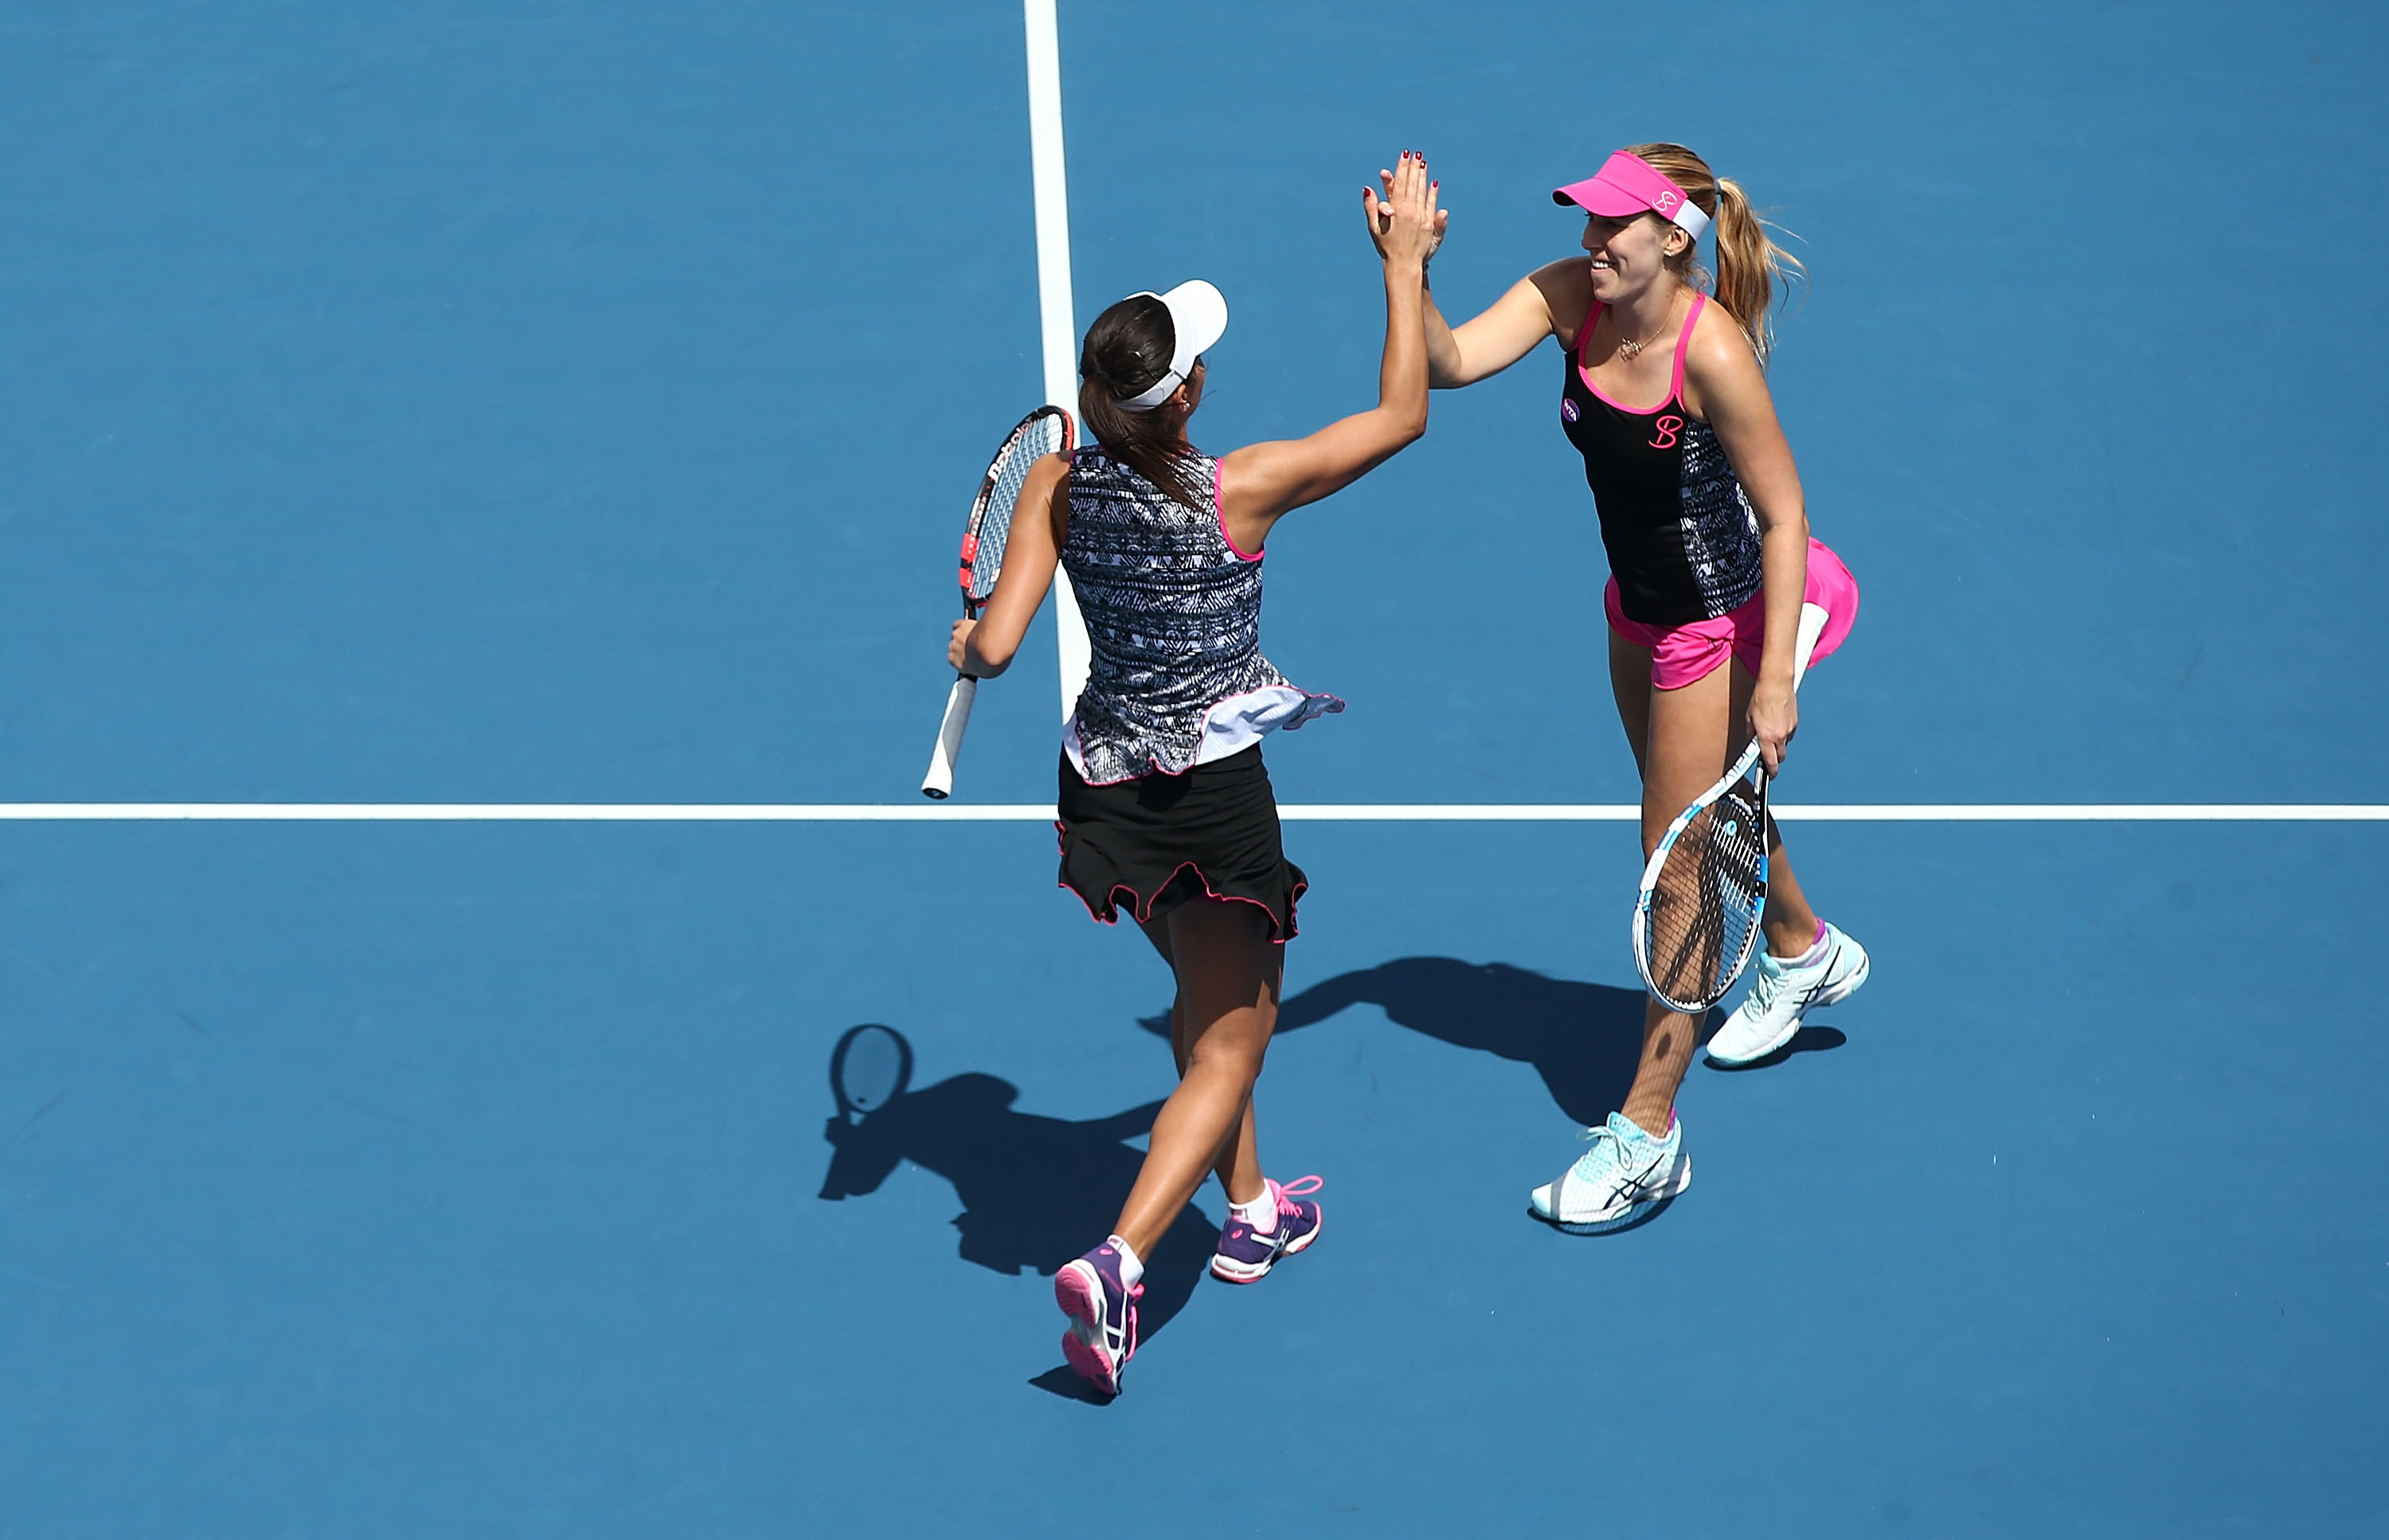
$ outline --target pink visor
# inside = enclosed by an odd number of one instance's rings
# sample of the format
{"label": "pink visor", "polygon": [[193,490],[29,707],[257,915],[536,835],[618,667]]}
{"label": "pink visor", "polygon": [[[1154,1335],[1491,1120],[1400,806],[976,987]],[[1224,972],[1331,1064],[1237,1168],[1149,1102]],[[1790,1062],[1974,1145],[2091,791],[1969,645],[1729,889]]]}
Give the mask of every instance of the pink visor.
{"label": "pink visor", "polygon": [[1621,150],[1613,154],[1594,177],[1556,189],[1552,196],[1556,204],[1574,204],[1599,217],[1627,219],[1647,210],[1659,213],[1697,239],[1709,224],[1709,219],[1671,179],[1640,158]]}

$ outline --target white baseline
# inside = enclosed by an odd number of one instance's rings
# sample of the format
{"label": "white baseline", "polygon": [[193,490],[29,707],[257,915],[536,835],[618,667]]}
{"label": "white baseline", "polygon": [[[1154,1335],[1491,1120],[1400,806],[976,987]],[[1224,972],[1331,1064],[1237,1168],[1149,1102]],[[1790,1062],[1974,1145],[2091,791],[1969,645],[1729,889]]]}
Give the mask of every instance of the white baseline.
{"label": "white baseline", "polygon": [[[1047,402],[1076,414],[1076,351],[1056,0],[1024,0],[1024,14],[1042,379]],[[1054,585],[1062,720],[1070,720],[1089,671],[1092,650],[1067,572],[1056,569]]]}
{"label": "white baseline", "polygon": [[[930,823],[1050,822],[1056,814],[1051,804],[854,804],[216,803],[0,802],[0,821],[466,822],[600,822],[757,823],[902,822]],[[2389,804],[1778,804],[1771,809],[1788,821],[1900,822],[2316,822],[2389,821]],[[1632,822],[1640,818],[1640,808],[1629,804],[1295,804],[1279,808],[1285,821],[1355,822]]]}

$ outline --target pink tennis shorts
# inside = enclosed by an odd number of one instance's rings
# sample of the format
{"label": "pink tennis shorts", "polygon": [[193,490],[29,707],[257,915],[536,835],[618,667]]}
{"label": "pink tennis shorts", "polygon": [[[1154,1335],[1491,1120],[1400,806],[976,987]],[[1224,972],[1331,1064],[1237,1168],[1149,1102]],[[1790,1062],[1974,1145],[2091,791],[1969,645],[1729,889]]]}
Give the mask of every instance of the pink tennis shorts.
{"label": "pink tennis shorts", "polygon": [[[1766,609],[1763,592],[1724,617],[1672,626],[1649,625],[1629,619],[1622,611],[1617,582],[1612,577],[1604,592],[1604,606],[1609,626],[1620,637],[1653,653],[1652,684],[1670,691],[1698,681],[1722,664],[1731,652],[1756,676],[1763,657]],[[1825,609],[1829,617],[1811,654],[1811,666],[1833,653],[1852,627],[1859,606],[1859,587],[1846,567],[1830,549],[1812,538],[1809,541],[1805,600]]]}

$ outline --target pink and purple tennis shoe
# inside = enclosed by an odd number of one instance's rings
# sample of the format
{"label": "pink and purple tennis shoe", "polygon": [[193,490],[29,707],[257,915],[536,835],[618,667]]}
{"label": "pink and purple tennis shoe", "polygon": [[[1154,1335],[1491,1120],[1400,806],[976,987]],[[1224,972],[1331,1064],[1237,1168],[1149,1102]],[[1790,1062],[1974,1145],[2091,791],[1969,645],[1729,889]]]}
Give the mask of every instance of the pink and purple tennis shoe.
{"label": "pink and purple tennis shoe", "polygon": [[1271,1179],[1266,1185],[1275,1203],[1276,1224],[1271,1231],[1261,1232],[1233,1213],[1223,1228],[1209,1269],[1215,1277],[1231,1283],[1245,1284],[1262,1279],[1280,1259],[1305,1250],[1318,1238],[1324,1221],[1321,1205],[1307,1199],[1324,1185],[1315,1174],[1284,1186]]}
{"label": "pink and purple tennis shoe", "polygon": [[1054,1279],[1055,1301],[1071,1322],[1061,1342],[1068,1366],[1105,1395],[1119,1394],[1121,1371],[1138,1346],[1137,1301],[1144,1292],[1141,1283],[1131,1288],[1121,1282],[1120,1254],[1109,1241],[1060,1268]]}

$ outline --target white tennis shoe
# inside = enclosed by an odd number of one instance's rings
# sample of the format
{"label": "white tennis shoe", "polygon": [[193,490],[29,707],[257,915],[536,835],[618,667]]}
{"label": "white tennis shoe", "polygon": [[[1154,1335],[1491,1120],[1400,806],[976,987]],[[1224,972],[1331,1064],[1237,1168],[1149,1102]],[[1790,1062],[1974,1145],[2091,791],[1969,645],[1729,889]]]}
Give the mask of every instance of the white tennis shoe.
{"label": "white tennis shoe", "polygon": [[1807,1010],[1836,1004],[1857,991],[1869,977],[1870,961],[1863,948],[1831,924],[1825,923],[1824,952],[1819,962],[1804,967],[1760,951],[1751,991],[1706,1047],[1710,1063],[1729,1067],[1749,1064],[1780,1050],[1796,1033]]}
{"label": "white tennis shoe", "polygon": [[1666,1139],[1654,1139],[1621,1114],[1612,1114],[1605,1126],[1585,1130],[1591,1146],[1565,1173],[1530,1194],[1529,1210],[1534,1216],[1571,1233],[1592,1234],[1621,1227],[1641,1217],[1644,1210],[1688,1189],[1692,1166],[1682,1148],[1681,1126],[1672,1116]]}

